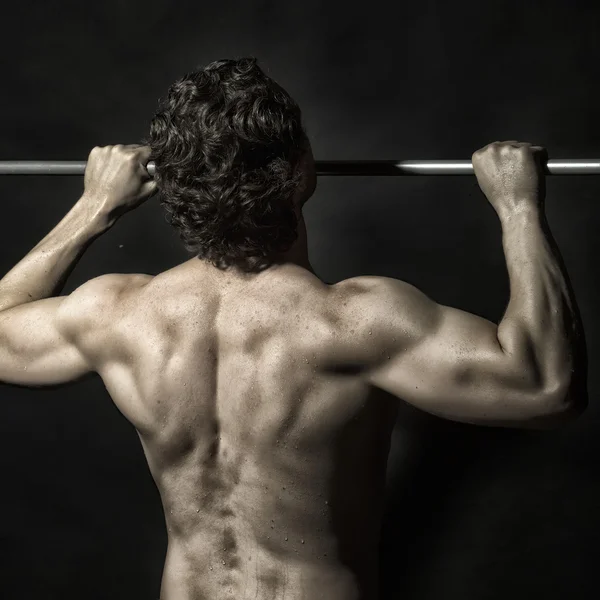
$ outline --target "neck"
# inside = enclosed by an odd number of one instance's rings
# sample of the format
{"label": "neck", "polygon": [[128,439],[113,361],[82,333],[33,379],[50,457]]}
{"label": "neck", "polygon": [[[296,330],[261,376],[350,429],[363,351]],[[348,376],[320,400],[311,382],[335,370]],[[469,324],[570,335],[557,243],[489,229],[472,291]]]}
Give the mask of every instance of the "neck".
{"label": "neck", "polygon": [[314,271],[310,262],[308,254],[307,233],[306,226],[303,214],[299,210],[298,219],[298,237],[295,243],[286,253],[281,256],[280,263],[291,263],[302,267],[314,274]]}
{"label": "neck", "polygon": [[[292,247],[286,252],[281,255],[274,262],[274,264],[282,265],[291,264],[299,266],[307,270],[311,273],[315,274],[312,266],[309,262],[306,226],[303,215],[300,211],[298,217],[298,236],[296,241]],[[203,259],[193,258],[186,262],[197,266],[199,260],[204,264],[208,264]],[[232,272],[241,273],[234,268],[227,271]]]}

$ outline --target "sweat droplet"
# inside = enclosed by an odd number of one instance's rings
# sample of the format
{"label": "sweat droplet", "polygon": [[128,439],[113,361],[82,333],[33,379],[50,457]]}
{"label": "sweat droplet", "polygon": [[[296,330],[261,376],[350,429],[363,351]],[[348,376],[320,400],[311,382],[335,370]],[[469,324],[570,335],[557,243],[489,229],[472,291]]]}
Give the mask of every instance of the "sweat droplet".
{"label": "sweat droplet", "polygon": [[288,541],[288,537],[286,535],[285,540],[286,541]]}
{"label": "sweat droplet", "polygon": [[305,541],[303,540],[300,541],[302,542],[300,543],[305,544]]}

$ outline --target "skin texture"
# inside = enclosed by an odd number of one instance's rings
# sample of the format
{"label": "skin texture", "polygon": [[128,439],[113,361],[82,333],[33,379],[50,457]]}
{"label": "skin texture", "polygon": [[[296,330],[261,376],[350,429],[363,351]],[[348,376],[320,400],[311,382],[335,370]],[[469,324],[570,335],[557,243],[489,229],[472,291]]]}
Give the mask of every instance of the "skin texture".
{"label": "skin texture", "polygon": [[[387,454],[399,403],[404,401],[445,418],[478,424],[532,427],[561,423],[585,406],[585,347],[575,300],[543,214],[543,202],[535,148],[513,142],[488,146],[473,157],[479,182],[500,217],[511,286],[511,299],[500,326],[455,308],[440,306],[407,283],[380,277],[359,277],[328,286],[315,275],[308,260],[303,218],[297,244],[269,270],[257,275],[220,271],[196,258],[159,275],[107,275],[88,282],[68,297],[53,297],[87,245],[152,191],[138,166],[147,156],[144,149],[120,147],[95,151],[95,177],[86,182],[87,193],[61,223],[0,282],[0,380],[28,386],[56,385],[98,372],[118,409],[135,426],[163,503],[169,540],[161,593],[161,600],[373,600],[378,597],[377,564]],[[302,165],[307,177],[298,195],[298,211],[316,187],[311,154]],[[128,189],[121,198],[115,190]]]}

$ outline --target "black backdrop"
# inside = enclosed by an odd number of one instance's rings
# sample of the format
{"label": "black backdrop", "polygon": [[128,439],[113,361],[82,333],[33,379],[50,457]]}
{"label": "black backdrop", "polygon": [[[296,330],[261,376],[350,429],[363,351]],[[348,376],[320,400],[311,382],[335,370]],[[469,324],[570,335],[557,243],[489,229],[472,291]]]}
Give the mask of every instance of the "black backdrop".
{"label": "black backdrop", "polygon": [[[521,139],[545,145],[554,159],[599,156],[598,116],[600,7],[594,2],[383,2],[196,2],[192,1],[15,2],[3,15],[0,40],[0,159],[84,160],[93,145],[136,142],[144,136],[158,97],[183,73],[218,58],[253,55],[302,105],[317,159],[468,158],[475,149],[497,139]],[[396,430],[389,469],[389,499],[382,546],[382,574],[386,598],[437,599],[594,598],[600,519],[598,376],[600,321],[597,316],[600,197],[600,177],[553,177],[548,184],[548,216],[572,278],[586,327],[590,364],[590,409],[580,420],[557,432],[526,432],[456,425],[403,408]],[[133,428],[119,415],[98,378],[54,390],[30,390],[1,385],[0,464],[2,475],[0,542],[0,598],[157,599],[166,543],[161,505]],[[421,177],[413,178],[320,178],[317,194],[306,208],[310,255],[318,273],[331,282],[359,274],[380,274],[410,281],[438,301],[499,320],[506,305],[508,290],[498,222],[471,177]],[[155,201],[126,217],[90,248],[71,278],[65,292],[105,272],[159,272],[187,258]],[[4,274],[52,228],[79,196],[83,181],[76,177],[1,177],[0,268]]]}

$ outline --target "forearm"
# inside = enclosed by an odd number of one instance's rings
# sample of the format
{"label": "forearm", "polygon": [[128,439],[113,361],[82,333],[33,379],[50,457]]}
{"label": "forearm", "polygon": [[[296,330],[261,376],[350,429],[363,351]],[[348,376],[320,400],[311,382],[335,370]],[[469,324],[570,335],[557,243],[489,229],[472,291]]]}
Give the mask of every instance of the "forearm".
{"label": "forearm", "polygon": [[52,231],[39,243],[11,270],[0,281],[0,311],[20,305],[60,294],[66,280],[91,242],[109,228],[108,220],[83,196]]}
{"label": "forearm", "polygon": [[551,233],[543,210],[531,207],[502,217],[503,243],[510,283],[510,299],[505,315],[498,328],[498,338],[504,350],[521,365],[526,366],[533,377],[534,384],[550,391],[559,389],[563,394],[577,380],[582,381],[585,389],[585,344],[578,307],[559,252]]}

